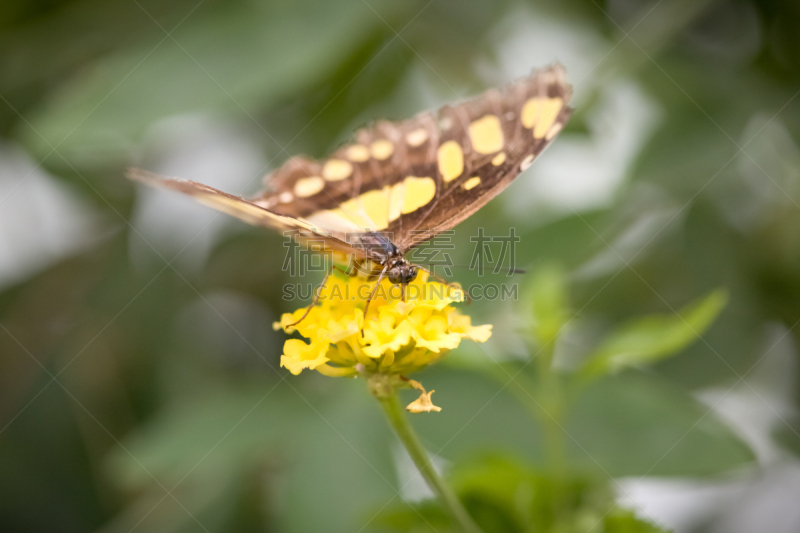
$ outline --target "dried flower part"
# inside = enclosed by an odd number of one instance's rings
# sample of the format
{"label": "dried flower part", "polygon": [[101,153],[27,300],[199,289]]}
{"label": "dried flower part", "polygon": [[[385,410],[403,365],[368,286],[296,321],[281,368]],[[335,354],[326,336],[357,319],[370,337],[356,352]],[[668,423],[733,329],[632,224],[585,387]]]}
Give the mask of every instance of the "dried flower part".
{"label": "dried flower part", "polygon": [[273,327],[292,333],[296,331],[308,340],[292,339],[286,341],[280,364],[295,375],[307,368],[329,376],[350,376],[360,373],[407,374],[433,364],[451,350],[459,346],[462,338],[484,343],[491,335],[492,325],[472,326],[470,316],[462,314],[451,305],[463,300],[463,292],[456,288],[427,280],[427,274],[423,272],[406,287],[406,302],[400,298],[399,288],[384,280],[370,304],[367,317],[363,313],[366,297],[375,285],[354,277],[332,275],[321,291],[319,302],[297,326],[288,326],[301,318],[305,311],[305,307],[284,315]]}
{"label": "dried flower part", "polygon": [[406,410],[413,413],[418,413],[434,411],[438,412],[441,411],[441,407],[436,406],[432,403],[431,396],[436,390],[432,390],[428,393],[420,383],[414,380],[409,380],[410,385],[414,388],[421,391],[420,397],[406,406]]}

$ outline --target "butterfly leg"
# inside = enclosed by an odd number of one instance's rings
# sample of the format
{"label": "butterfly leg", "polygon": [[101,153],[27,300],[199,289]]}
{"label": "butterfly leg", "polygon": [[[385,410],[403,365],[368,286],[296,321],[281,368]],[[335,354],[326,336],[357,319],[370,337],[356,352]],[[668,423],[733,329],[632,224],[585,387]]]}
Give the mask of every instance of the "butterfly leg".
{"label": "butterfly leg", "polygon": [[334,268],[341,269],[333,265],[328,271],[325,275],[321,283],[315,291],[314,297],[311,302],[307,307],[304,313],[299,320],[291,324],[288,324],[287,327],[291,327],[295,326],[304,320],[308,315],[312,309],[317,303],[321,295],[322,290],[326,283]]}
{"label": "butterfly leg", "polygon": [[432,271],[427,269],[420,265],[414,265],[424,272],[428,273],[429,277],[441,283],[450,288],[457,289],[464,295],[467,305],[471,304],[471,299],[467,291],[458,285],[447,281],[447,280],[439,276],[435,275]]}
{"label": "butterfly leg", "polygon": [[[378,277],[377,281],[370,294],[366,302],[364,310],[364,321],[366,321],[367,313],[370,304],[383,278],[389,267],[388,261]],[[361,333],[362,339],[364,336],[364,331],[362,323]]]}
{"label": "butterfly leg", "polygon": [[305,312],[301,318],[294,323],[287,326],[294,326],[298,324],[307,317],[311,310],[319,300],[321,293],[322,288],[324,287],[329,277],[333,272],[334,268],[348,276],[354,275],[348,269],[344,269],[332,263],[331,267],[316,290],[315,295],[311,304],[307,307]]}
{"label": "butterfly leg", "polygon": [[348,270],[350,269],[344,269],[336,265],[332,265],[331,269],[335,269],[350,277],[351,277],[355,274]]}

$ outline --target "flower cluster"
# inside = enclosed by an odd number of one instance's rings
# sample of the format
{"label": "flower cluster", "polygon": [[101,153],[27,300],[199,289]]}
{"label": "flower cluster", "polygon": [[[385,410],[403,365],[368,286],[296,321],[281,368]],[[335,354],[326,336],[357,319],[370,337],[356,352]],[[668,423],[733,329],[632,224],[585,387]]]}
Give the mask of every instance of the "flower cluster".
{"label": "flower cluster", "polygon": [[284,315],[274,327],[290,333],[297,332],[308,340],[292,339],[286,341],[280,364],[295,375],[307,368],[329,376],[347,376],[359,373],[407,374],[432,364],[459,345],[464,338],[483,343],[491,336],[491,325],[472,326],[470,317],[459,313],[451,304],[463,301],[463,292],[456,287],[428,280],[427,273],[421,272],[415,281],[405,288],[406,302],[399,296],[399,288],[384,279],[369,306],[367,316],[364,317],[365,299],[362,295],[375,287],[373,282],[364,287],[366,281],[353,277],[332,275],[321,289],[319,302],[299,324],[292,326],[306,311],[305,307]]}

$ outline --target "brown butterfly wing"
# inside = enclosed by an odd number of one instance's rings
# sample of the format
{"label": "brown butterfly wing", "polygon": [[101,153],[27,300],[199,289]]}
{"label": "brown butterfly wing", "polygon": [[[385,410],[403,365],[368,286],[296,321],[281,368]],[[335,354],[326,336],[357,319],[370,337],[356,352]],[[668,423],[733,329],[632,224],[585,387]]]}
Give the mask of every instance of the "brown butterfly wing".
{"label": "brown butterfly wing", "polygon": [[[446,106],[439,111],[440,132],[436,149],[435,166],[428,175],[436,176],[436,195],[428,204],[403,217],[402,227],[394,243],[404,252],[441,232],[450,229],[473,214],[501,192],[522,172],[526,170],[569,120],[571,110],[568,105],[572,87],[566,83],[563,68],[557,65],[537,72],[499,90],[490,90],[479,98],[454,107]],[[395,227],[400,230],[399,220]]]}
{"label": "brown butterfly wing", "polygon": [[362,250],[347,243],[346,235],[329,232],[317,227],[305,220],[275,212],[253,202],[218,190],[214,188],[194,181],[167,177],[136,168],[129,168],[125,174],[128,178],[148,185],[177,191],[191,196],[201,203],[252,224],[270,227],[279,231],[290,232],[299,239],[307,241],[313,240],[324,244],[324,249],[349,254],[364,255]]}
{"label": "brown butterfly wing", "polygon": [[500,90],[491,90],[477,98],[453,107],[445,106],[436,113],[425,112],[403,122],[378,122],[375,127],[357,132],[354,143],[342,147],[323,163],[294,157],[264,180],[270,190],[251,200],[280,214],[303,219],[327,231],[348,234],[370,231],[386,232],[402,252],[456,225],[500,193],[549,143],[568,120],[571,88],[566,82],[563,68],[558,65],[537,71]]}
{"label": "brown butterfly wing", "polygon": [[399,123],[380,121],[373,127],[358,131],[353,142],[338,149],[325,161],[317,162],[301,156],[292,158],[264,179],[267,190],[250,200],[266,206],[278,213],[310,220],[320,227],[349,234],[370,231],[386,231],[388,224],[389,194],[391,187],[418,169],[427,169],[436,152],[410,152],[404,138],[409,131],[425,127],[428,135],[436,135],[436,121],[432,113],[423,113],[413,119]]}

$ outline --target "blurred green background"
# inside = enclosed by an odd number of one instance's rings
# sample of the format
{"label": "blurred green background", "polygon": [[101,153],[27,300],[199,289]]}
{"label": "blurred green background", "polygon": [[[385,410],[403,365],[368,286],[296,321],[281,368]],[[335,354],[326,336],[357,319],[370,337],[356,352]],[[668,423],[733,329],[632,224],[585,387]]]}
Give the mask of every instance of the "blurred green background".
{"label": "blurred green background", "polygon": [[[264,175],[294,153],[322,157],[376,118],[400,119],[505,83],[558,60],[575,86],[573,119],[554,145],[503,194],[456,230],[453,262],[468,265],[479,226],[492,236],[518,230],[517,266],[541,275],[479,278],[474,271],[455,271],[457,281],[520,284],[519,301],[476,301],[467,309],[476,323],[494,323],[495,336],[484,346],[464,345],[445,364],[418,375],[444,411],[412,418],[438,465],[452,468],[461,494],[468,489],[495,516],[515,516],[494,531],[550,531],[519,518],[520,491],[498,497],[516,478],[543,492],[568,489],[550,484],[546,431],[519,399],[526,386],[493,377],[483,364],[516,368],[538,351],[528,324],[544,311],[531,302],[561,279],[569,291],[553,316],[570,318],[553,346],[554,366],[565,374],[621,326],[644,315],[669,316],[721,288],[729,302],[711,327],[699,319],[702,339],[651,350],[632,367],[589,385],[562,420],[565,469],[606,488],[623,507],[654,523],[685,532],[800,532],[800,445],[798,352],[800,309],[800,5],[795,0],[523,1],[255,0],[4,0],[0,13],[0,530],[17,532],[372,531],[412,530],[427,495],[360,380],[331,379],[307,372],[298,378],[277,367],[285,334],[271,330],[274,319],[304,303],[282,300],[284,283],[298,282],[281,269],[286,251],[282,237],[226,218],[177,195],[142,189],[122,177],[129,164],[200,181],[237,194],[256,192]],[[636,335],[682,334],[651,320]]]}

